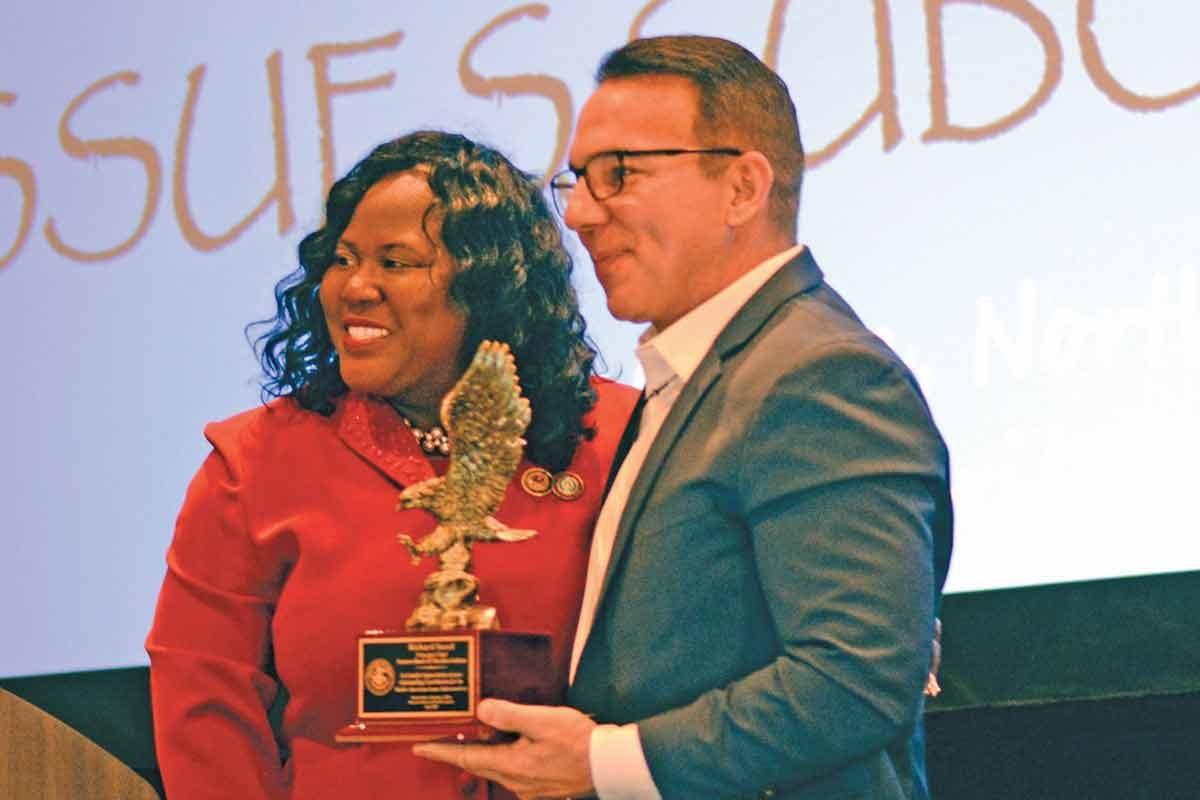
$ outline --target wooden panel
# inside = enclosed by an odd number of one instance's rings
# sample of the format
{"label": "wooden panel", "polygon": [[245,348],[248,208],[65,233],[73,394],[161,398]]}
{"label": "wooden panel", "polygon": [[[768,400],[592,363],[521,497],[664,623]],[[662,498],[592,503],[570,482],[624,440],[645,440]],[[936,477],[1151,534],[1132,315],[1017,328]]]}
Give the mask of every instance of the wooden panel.
{"label": "wooden panel", "polygon": [[0,796],[9,800],[86,800],[90,798],[124,800],[157,800],[158,794],[149,784],[115,757],[62,722],[5,690],[0,689]]}

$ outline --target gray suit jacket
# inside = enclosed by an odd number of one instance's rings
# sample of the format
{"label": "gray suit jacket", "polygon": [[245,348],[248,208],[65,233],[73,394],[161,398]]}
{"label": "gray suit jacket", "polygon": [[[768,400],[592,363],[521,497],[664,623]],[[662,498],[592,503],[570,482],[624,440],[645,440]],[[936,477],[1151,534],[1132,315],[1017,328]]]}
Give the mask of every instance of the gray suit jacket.
{"label": "gray suit jacket", "polygon": [[722,332],[671,410],[638,475],[619,526],[595,617],[570,693],[570,703],[604,722],[637,722],[651,773],[664,798],[921,798],[927,796],[921,726],[922,689],[931,657],[932,626],[949,558],[952,525],[947,452],[913,376],[891,349],[867,330],[841,298],[827,285],[807,249],[768,281]]}

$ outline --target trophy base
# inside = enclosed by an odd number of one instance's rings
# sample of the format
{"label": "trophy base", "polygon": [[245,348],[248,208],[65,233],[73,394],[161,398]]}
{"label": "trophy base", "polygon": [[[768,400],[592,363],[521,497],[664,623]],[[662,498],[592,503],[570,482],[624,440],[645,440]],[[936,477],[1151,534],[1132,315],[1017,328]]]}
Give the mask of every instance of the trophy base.
{"label": "trophy base", "polygon": [[475,717],[478,701],[490,697],[528,704],[551,705],[562,703],[565,688],[555,675],[549,635],[495,630],[455,629],[435,632],[366,631],[358,637],[359,663],[358,709],[357,718],[334,734],[336,743],[448,741],[500,742],[512,737],[481,722]]}
{"label": "trophy base", "polygon": [[440,741],[463,742],[500,742],[512,738],[473,718],[465,718],[459,722],[443,721],[426,725],[416,722],[394,722],[362,720],[343,726],[334,736],[337,743],[371,743]]}

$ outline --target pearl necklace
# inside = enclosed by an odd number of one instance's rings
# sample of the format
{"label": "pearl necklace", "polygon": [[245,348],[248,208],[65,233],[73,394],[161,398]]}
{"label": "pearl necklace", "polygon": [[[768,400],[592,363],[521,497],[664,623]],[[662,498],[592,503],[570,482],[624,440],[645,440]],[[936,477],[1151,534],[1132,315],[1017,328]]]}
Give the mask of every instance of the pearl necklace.
{"label": "pearl necklace", "polygon": [[415,438],[420,447],[426,454],[433,455],[449,456],[451,449],[449,437],[445,431],[439,426],[433,426],[428,429],[422,429],[416,426],[405,416],[401,414],[402,419]]}

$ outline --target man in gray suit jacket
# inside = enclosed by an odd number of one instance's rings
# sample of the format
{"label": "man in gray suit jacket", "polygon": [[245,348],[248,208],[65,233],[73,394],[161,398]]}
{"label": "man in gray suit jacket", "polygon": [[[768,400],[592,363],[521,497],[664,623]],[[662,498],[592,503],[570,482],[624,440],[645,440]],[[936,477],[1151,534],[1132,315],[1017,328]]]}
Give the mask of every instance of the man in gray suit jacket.
{"label": "man in gray suit jacket", "polygon": [[794,243],[803,158],[794,109],[784,83],[752,54],[727,40],[686,36],[637,40],[609,55],[599,70],[597,89],[582,110],[570,155],[571,167],[552,181],[559,207],[590,253],[614,316],[652,322],[638,350],[647,378],[641,417],[627,433],[628,454],[616,470],[597,525],[572,667],[569,708],[536,708],[489,700],[480,706],[481,719],[521,737],[501,746],[421,745],[418,753],[453,763],[508,786],[523,797],[680,798],[927,798],[921,715],[935,617],[949,560],[952,530],[947,452],[912,373],[827,284],[809,250]]}

